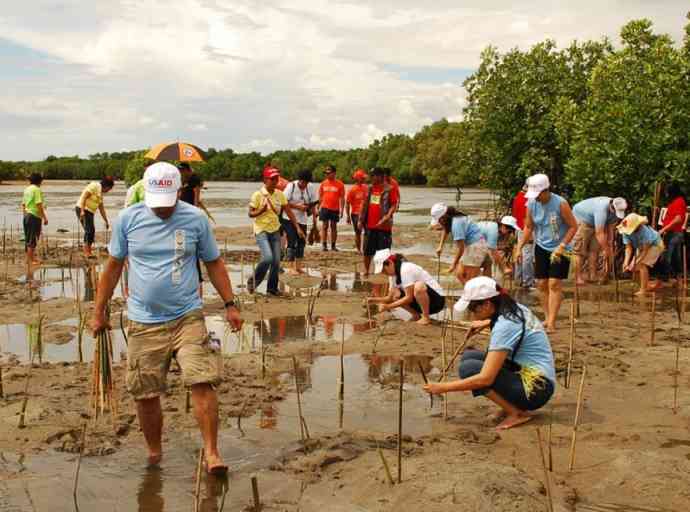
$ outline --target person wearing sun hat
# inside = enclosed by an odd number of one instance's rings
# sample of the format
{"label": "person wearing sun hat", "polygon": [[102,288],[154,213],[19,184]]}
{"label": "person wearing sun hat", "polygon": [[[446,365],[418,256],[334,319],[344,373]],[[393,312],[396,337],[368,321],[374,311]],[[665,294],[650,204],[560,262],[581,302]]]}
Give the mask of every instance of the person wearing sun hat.
{"label": "person wearing sun hat", "polygon": [[436,252],[439,257],[443,250],[443,244],[450,234],[456,246],[456,252],[449,273],[455,274],[456,278],[463,283],[480,274],[483,267],[490,266],[489,252],[490,250],[486,238],[482,233],[481,227],[468,216],[455,208],[444,203],[437,203],[432,206],[430,213],[431,217],[430,225],[432,229],[443,230]]}
{"label": "person wearing sun hat", "polygon": [[355,248],[358,253],[362,255],[362,230],[359,224],[359,219],[364,202],[368,194],[368,187],[365,182],[368,178],[367,173],[362,169],[358,169],[353,173],[353,178],[355,182],[350,188],[346,197],[346,215],[347,223],[352,224],[355,235]]}
{"label": "person wearing sun hat", "polygon": [[381,312],[402,308],[412,315],[412,319],[416,320],[421,325],[427,325],[431,323],[430,315],[437,314],[445,308],[445,294],[439,283],[424,269],[420,266],[407,261],[402,255],[392,253],[388,248],[376,252],[373,259],[374,263],[374,273],[379,274],[383,273],[389,277],[389,294],[384,297],[371,297],[367,298],[367,303],[378,303]]}
{"label": "person wearing sun hat", "polygon": [[222,380],[222,356],[219,349],[210,342],[202,310],[203,302],[198,293],[199,279],[195,264],[198,258],[204,261],[209,278],[225,305],[225,318],[234,329],[241,329],[242,321],[234,300],[230,279],[207,218],[200,210],[177,199],[182,180],[179,171],[170,163],[158,162],[148,167],[144,174],[145,200],[121,211],[114,227],[109,249],[109,258],[99,281],[91,324],[94,335],[108,328],[106,306],[121,276],[125,260],[129,262],[128,282],[130,293],[127,301],[128,335],[126,384],[135,401],[140,424],[149,450],[148,461],[150,465],[158,465],[162,457],[162,435],[163,419],[160,396],[165,393],[167,376],[171,358],[175,358],[182,371],[183,386],[190,387],[195,413],[203,439],[208,473],[221,474],[227,471],[217,447],[218,405],[215,388]]}
{"label": "person wearing sun hat", "polygon": [[501,415],[505,417],[496,428],[500,430],[508,429],[527,422],[533,417],[529,412],[542,408],[552,398],[556,385],[554,358],[548,337],[541,323],[527,307],[518,303],[491,278],[480,276],[467,282],[459,299],[454,308],[458,314],[468,310],[473,318],[468,338],[486,328],[490,328],[490,337],[487,351],[467,350],[463,353],[459,367],[459,380],[425,385],[424,389],[429,393],[436,394],[458,391],[471,391],[474,396],[485,396],[501,408]]}
{"label": "person wearing sun hat", "polygon": [[542,306],[545,316],[545,326],[548,332],[554,332],[556,328],[556,321],[563,297],[562,281],[568,278],[570,263],[565,253],[577,230],[577,221],[567,201],[562,197],[550,191],[550,180],[545,174],[535,174],[527,180],[528,189],[525,196],[528,200],[523,237],[518,243],[516,252],[519,263],[524,245],[534,238],[535,242],[535,276],[541,295]]}
{"label": "person wearing sun hat", "polygon": [[578,227],[574,240],[574,253],[576,257],[576,277],[578,284],[582,285],[586,283],[583,277],[583,267],[586,261],[589,266],[589,279],[594,282],[598,258],[602,250],[606,258],[607,266],[613,261],[614,226],[624,218],[628,206],[626,200],[621,197],[611,198],[602,196],[583,200],[574,205],[573,211],[578,223]]}
{"label": "person wearing sun hat", "polygon": [[[649,279],[650,268],[654,267],[664,250],[664,243],[658,232],[649,226],[647,217],[632,213],[623,219],[617,228],[622,237],[625,248],[625,257],[623,265],[623,271],[633,272],[640,271],[640,289],[635,295],[643,295],[659,288],[661,283],[655,282],[650,284]],[[637,250],[637,256],[634,255]]]}

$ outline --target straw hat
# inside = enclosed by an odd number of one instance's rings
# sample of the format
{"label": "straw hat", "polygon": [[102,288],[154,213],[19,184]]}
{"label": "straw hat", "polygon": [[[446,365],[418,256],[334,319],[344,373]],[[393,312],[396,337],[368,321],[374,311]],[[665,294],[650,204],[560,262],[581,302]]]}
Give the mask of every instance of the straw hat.
{"label": "straw hat", "polygon": [[629,235],[636,231],[640,225],[648,224],[648,218],[645,216],[641,216],[635,213],[630,213],[632,214],[627,215],[617,227],[618,231],[623,235]]}

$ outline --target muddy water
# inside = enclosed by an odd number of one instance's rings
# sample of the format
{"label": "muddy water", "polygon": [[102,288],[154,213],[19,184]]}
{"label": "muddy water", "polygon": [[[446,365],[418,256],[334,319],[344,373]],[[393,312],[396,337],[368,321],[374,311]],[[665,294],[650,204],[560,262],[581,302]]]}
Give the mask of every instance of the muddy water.
{"label": "muddy water", "polygon": [[[336,357],[319,357],[311,365],[298,368],[303,413],[311,435],[332,434],[340,429],[390,435],[397,431],[398,358],[363,356],[358,354],[344,357],[345,391],[342,407],[337,395],[340,359]],[[82,461],[78,498],[79,510],[100,510],[154,512],[193,510],[194,471],[199,445],[197,434],[171,436],[166,442],[166,454],[161,470],[146,470],[142,463],[143,448],[128,447],[108,457],[87,458]],[[230,487],[214,477],[202,477],[200,511],[218,511],[226,489],[225,510],[238,510],[250,503],[249,473],[271,466],[282,456],[294,452],[298,447],[299,434],[296,395],[293,391],[284,401],[242,420],[240,433],[233,418],[228,418],[220,435],[221,451],[232,469]],[[12,453],[0,456],[0,471],[22,471],[22,479],[0,481],[0,511],[31,510],[73,510],[72,487],[75,463],[74,455],[48,453],[34,456],[30,454],[21,459]],[[430,433],[442,426],[431,410],[428,398],[417,385],[404,384],[404,434],[416,436]],[[267,472],[260,483],[262,492],[290,496],[300,484],[285,473]],[[408,379],[421,366],[427,371],[431,368],[428,356],[405,356]],[[295,376],[287,372],[278,378],[292,382]]]}

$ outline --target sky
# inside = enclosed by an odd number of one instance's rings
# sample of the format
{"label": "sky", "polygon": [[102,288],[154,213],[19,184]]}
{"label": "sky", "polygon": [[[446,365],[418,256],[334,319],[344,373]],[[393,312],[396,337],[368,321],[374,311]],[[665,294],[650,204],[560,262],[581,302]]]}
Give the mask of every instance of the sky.
{"label": "sky", "polygon": [[420,127],[443,118],[460,120],[465,99],[462,81],[477,67],[482,49],[491,44],[502,50],[526,47],[550,37],[562,47],[575,39],[598,39],[605,35],[617,43],[620,27],[629,20],[646,17],[654,22],[655,29],[681,41],[688,2],[675,0],[485,1],[352,0],[33,0],[4,3],[0,16],[0,160],[36,160],[51,155],[80,155],[146,148],[162,141],[183,140],[207,147],[264,152],[295,148],[345,148],[364,146],[388,133],[415,133]]}

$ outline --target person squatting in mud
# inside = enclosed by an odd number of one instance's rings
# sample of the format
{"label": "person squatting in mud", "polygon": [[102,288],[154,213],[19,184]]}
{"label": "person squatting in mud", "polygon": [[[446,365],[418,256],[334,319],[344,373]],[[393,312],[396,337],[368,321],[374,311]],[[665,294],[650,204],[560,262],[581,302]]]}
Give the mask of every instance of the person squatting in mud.
{"label": "person squatting in mud", "polygon": [[402,308],[412,315],[412,319],[423,325],[427,325],[431,323],[430,315],[438,313],[445,308],[445,296],[442,288],[439,284],[428,272],[418,265],[407,261],[401,254],[393,254],[388,248],[377,252],[374,256],[375,274],[383,273],[388,276],[390,281],[389,294],[384,297],[367,297],[367,303],[378,303],[381,312]]}
{"label": "person squatting in mud", "polygon": [[485,396],[501,408],[495,419],[504,418],[496,429],[503,430],[525,423],[532,418],[530,412],[543,407],[553,395],[556,384],[554,359],[549,340],[541,323],[528,308],[518,303],[491,278],[480,276],[467,282],[462,296],[455,306],[455,310],[460,313],[468,309],[474,320],[468,334],[468,338],[489,326],[491,331],[488,350],[484,352],[476,350],[465,350],[459,366],[459,381],[426,384],[423,389],[432,394],[438,394],[457,391],[471,391],[474,396]]}

